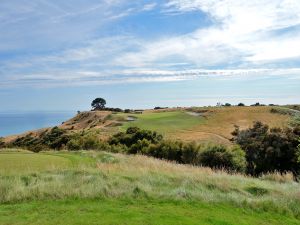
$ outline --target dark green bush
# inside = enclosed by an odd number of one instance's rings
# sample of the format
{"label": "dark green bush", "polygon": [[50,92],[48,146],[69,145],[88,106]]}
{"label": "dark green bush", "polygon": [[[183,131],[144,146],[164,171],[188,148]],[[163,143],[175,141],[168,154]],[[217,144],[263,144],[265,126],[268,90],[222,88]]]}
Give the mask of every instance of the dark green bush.
{"label": "dark green bush", "polygon": [[51,130],[40,137],[42,144],[48,146],[53,149],[60,149],[67,144],[70,139],[69,136],[66,135],[66,131],[57,127],[55,127],[51,129]]}
{"label": "dark green bush", "polygon": [[168,141],[162,141],[157,144],[153,144],[151,145],[146,149],[145,149],[143,153],[150,156],[161,159],[165,159],[180,162],[178,163],[182,163],[182,158],[183,146],[184,146],[182,142],[176,141],[172,141],[166,140]]}
{"label": "dark green bush", "polygon": [[233,133],[235,142],[240,145],[246,154],[247,166],[247,173],[256,176],[264,173],[268,173],[277,171],[282,173],[291,172],[295,175],[299,174],[300,170],[300,163],[297,158],[298,150],[297,151],[298,140],[300,133],[300,127],[282,129],[278,128],[269,129],[268,126],[260,122],[255,122],[251,128],[242,131],[241,132],[237,126],[236,129]]}
{"label": "dark green bush", "polygon": [[28,150],[29,150],[36,153],[43,151],[45,151],[49,150],[49,147],[40,143],[37,144],[33,145],[30,145],[28,148]]}
{"label": "dark green bush", "polygon": [[246,167],[245,153],[237,146],[230,148],[228,148],[224,146],[219,146],[215,145],[217,146],[208,146],[203,150],[201,152],[198,157],[199,157],[198,162],[203,166],[205,166],[217,169],[224,169],[228,171],[231,171],[244,172]]}
{"label": "dark green bush", "polygon": [[77,139],[72,139],[68,141],[67,145],[66,145],[68,150],[74,151],[82,149],[82,146],[79,140]]}
{"label": "dark green bush", "polygon": [[141,139],[143,140],[138,140],[137,143],[134,144],[129,147],[128,152],[130,154],[134,154],[146,152],[148,150],[144,150],[148,148],[151,143],[150,141],[146,139]]}
{"label": "dark green bush", "polygon": [[160,135],[155,132],[154,132],[147,130],[142,130],[136,127],[131,127],[127,129],[126,133],[122,132],[120,132],[114,135],[108,141],[110,145],[116,145],[121,144],[126,146],[129,148],[133,145],[137,143],[138,143],[139,139],[141,141],[144,139],[148,141],[153,144],[155,144],[159,142],[163,139],[162,135]]}
{"label": "dark green bush", "polygon": [[4,148],[6,144],[5,145],[4,138],[0,137],[0,148]]}
{"label": "dark green bush", "polygon": [[183,163],[188,164],[196,165],[199,164],[199,153],[202,146],[198,145],[194,142],[192,142],[184,145],[183,148],[181,159]]}

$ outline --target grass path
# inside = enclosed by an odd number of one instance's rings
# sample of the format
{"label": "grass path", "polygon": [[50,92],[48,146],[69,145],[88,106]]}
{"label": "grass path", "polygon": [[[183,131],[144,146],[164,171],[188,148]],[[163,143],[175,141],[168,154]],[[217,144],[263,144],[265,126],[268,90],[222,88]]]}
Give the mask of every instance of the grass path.
{"label": "grass path", "polygon": [[202,225],[267,225],[295,225],[300,224],[300,221],[290,217],[279,215],[274,213],[260,212],[236,208],[228,205],[203,203],[199,202],[171,201],[166,201],[139,199],[96,199],[94,200],[72,200],[58,201],[38,202],[24,203],[4,205],[0,205],[0,224],[6,225],[23,224],[41,224],[45,225],[74,224],[87,224],[116,225],[120,224],[137,225],[151,225],[170,224],[174,225],[178,224],[185,225],[193,224]]}

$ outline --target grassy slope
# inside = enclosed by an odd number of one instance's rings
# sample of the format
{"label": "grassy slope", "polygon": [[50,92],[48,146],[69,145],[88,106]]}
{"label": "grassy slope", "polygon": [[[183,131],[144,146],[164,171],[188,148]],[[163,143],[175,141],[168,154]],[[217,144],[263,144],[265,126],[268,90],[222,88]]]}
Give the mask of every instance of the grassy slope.
{"label": "grassy slope", "polygon": [[[119,154],[111,154],[99,152],[85,152],[71,153],[44,153],[34,154],[35,157],[53,156],[66,158],[72,161],[68,168],[63,168],[45,171],[38,171],[28,174],[18,170],[18,174],[8,175],[0,175],[0,224],[80,224],[84,223],[91,224],[267,224],[300,224],[295,217],[300,218],[300,185],[289,180],[284,183],[245,177],[240,175],[229,175],[223,172],[214,172],[209,169],[175,164],[141,156],[127,156]],[[10,154],[6,154],[1,157],[6,158]]]}
{"label": "grassy slope", "polygon": [[146,129],[156,130],[157,131],[164,134],[167,138],[184,140],[185,141],[210,142],[225,144],[230,144],[229,140],[231,137],[231,133],[234,129],[234,125],[238,125],[243,129],[250,127],[254,121],[261,121],[268,124],[272,127],[276,126],[281,127],[288,123],[289,117],[288,115],[283,115],[272,113],[270,111],[272,107],[224,107],[220,108],[214,107],[209,108],[194,108],[194,111],[200,110],[207,110],[205,117],[199,116],[192,116],[183,111],[163,112],[155,112],[151,111],[141,115],[135,115],[138,119],[137,121],[125,123],[122,128],[123,129],[134,125]]}

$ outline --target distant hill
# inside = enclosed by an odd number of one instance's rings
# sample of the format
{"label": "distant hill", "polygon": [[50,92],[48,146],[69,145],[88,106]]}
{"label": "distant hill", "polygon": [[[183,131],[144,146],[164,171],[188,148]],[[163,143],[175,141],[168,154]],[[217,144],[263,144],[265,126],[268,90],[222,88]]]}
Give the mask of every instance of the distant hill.
{"label": "distant hill", "polygon": [[[95,111],[81,112],[74,117],[58,126],[70,132],[76,132],[87,131],[96,132],[104,140],[116,132],[124,130],[131,126],[136,126],[144,129],[153,130],[163,134],[166,138],[186,141],[209,142],[224,144],[230,144],[231,133],[234,129],[234,125],[240,126],[241,130],[250,127],[254,121],[261,121],[267,124],[271,127],[282,127],[288,125],[291,115],[274,109],[278,109],[278,106],[261,106],[241,107],[236,106],[232,107],[213,107],[173,108],[154,110],[145,110],[142,114],[132,113],[119,113],[107,111]],[[28,134],[35,136],[50,129],[50,128],[27,132],[23,134],[11,136],[5,138],[6,142],[13,140],[18,137]],[[289,106],[290,109],[284,107],[283,109],[289,110],[298,110],[297,106]]]}

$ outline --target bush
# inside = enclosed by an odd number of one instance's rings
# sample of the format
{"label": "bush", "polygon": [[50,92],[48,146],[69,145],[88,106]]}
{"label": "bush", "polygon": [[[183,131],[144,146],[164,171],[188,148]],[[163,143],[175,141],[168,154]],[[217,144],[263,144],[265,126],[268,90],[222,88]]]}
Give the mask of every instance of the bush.
{"label": "bush", "polygon": [[181,159],[183,163],[188,164],[196,165],[199,164],[199,154],[201,146],[196,144],[195,142],[191,142],[184,145],[183,148]]}
{"label": "bush", "polygon": [[80,140],[72,139],[66,144],[68,145],[66,145],[68,150],[74,151],[82,149],[82,147],[79,141]]}
{"label": "bush", "polygon": [[70,138],[66,135],[66,131],[57,127],[53,127],[50,131],[44,134],[40,137],[41,139],[42,144],[48,146],[53,149],[60,149],[68,143],[69,139]]}
{"label": "bush", "polygon": [[49,150],[48,146],[44,145],[40,143],[39,144],[31,145],[28,147],[28,151],[29,150],[36,153],[43,151],[45,151]]}
{"label": "bush", "polygon": [[33,137],[29,134],[23,137],[20,137],[15,140],[11,143],[9,144],[13,147],[22,147],[28,149],[32,146],[36,145],[41,144],[41,140],[37,138]]}
{"label": "bush", "polygon": [[234,141],[239,144],[246,154],[247,166],[247,173],[256,176],[258,175],[277,171],[281,173],[291,172],[295,175],[299,174],[300,170],[300,163],[297,158],[300,150],[297,150],[298,140],[300,133],[300,127],[296,127],[292,129],[287,129],[275,128],[271,129],[266,125],[260,122],[255,122],[252,128],[246,130],[240,131],[238,126],[232,134],[235,136]]}
{"label": "bush", "polygon": [[237,146],[236,146],[232,148],[227,148],[224,146],[208,146],[205,150],[200,153],[199,158],[199,162],[202,166],[206,166],[217,169],[224,169],[229,171],[233,171],[244,172],[246,167],[245,153]]}
{"label": "bush", "polygon": [[134,154],[146,152],[147,150],[144,149],[148,148],[151,143],[150,141],[146,139],[141,139],[143,140],[138,140],[137,143],[134,144],[130,146],[129,150],[128,148],[128,153],[130,154]]}
{"label": "bush", "polygon": [[0,137],[0,148],[4,148],[5,146],[4,138]]}
{"label": "bush", "polygon": [[160,135],[155,132],[154,132],[147,130],[142,130],[136,127],[131,127],[127,129],[126,133],[122,132],[120,132],[114,135],[108,141],[110,145],[117,145],[119,144],[127,146],[129,148],[133,145],[137,143],[138,143],[139,139],[141,141],[144,139],[148,141],[152,144],[155,144],[159,142],[163,139],[162,135]]}
{"label": "bush", "polygon": [[157,144],[153,144],[148,147],[143,153],[150,156],[161,159],[165,159],[173,161],[178,161],[176,162],[182,163],[182,155],[184,143],[177,141],[162,141]]}

